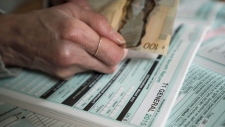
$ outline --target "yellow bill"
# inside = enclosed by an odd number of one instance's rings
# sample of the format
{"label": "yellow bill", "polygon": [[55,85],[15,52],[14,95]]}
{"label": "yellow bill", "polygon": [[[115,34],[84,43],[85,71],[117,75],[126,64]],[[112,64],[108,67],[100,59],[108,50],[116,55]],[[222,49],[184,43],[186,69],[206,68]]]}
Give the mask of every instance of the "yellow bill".
{"label": "yellow bill", "polygon": [[179,0],[100,0],[88,0],[91,6],[97,11],[107,17],[111,24],[115,30],[119,31],[126,41],[126,48],[140,51],[154,53],[164,55],[166,55],[168,50],[172,34],[173,26],[179,2]]}

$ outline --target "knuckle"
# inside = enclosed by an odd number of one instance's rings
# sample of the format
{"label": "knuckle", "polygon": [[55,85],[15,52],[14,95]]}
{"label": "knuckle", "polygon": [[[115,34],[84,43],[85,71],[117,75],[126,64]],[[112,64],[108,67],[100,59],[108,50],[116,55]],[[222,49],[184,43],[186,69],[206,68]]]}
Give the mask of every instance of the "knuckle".
{"label": "knuckle", "polygon": [[107,18],[101,15],[97,14],[96,15],[96,21],[98,26],[106,26],[104,25],[108,24],[108,22]]}
{"label": "knuckle", "polygon": [[82,32],[81,33],[81,29],[78,29],[76,28],[77,26],[74,22],[73,20],[67,20],[67,21],[63,23],[65,24],[63,24],[59,35],[62,40],[73,40],[80,37]]}
{"label": "knuckle", "polygon": [[122,59],[121,53],[120,55],[118,52],[112,52],[109,58],[109,64],[112,66],[118,65],[119,63]]}
{"label": "knuckle", "polygon": [[64,46],[64,45],[56,49],[54,55],[55,53],[54,60],[55,64],[60,67],[68,67],[72,65],[73,63],[72,59],[71,61],[72,55],[70,49],[68,46]]}

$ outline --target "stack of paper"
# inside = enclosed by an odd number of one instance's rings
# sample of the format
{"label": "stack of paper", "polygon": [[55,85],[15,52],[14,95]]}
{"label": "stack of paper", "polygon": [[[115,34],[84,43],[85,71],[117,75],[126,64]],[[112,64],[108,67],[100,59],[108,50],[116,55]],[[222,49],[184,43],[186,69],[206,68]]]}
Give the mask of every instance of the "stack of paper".
{"label": "stack of paper", "polygon": [[83,127],[100,126],[124,127],[125,126],[162,126],[164,125],[177,96],[184,79],[187,71],[193,59],[203,37],[207,30],[201,27],[181,26],[176,30],[167,56],[157,56],[157,59],[125,59],[119,66],[118,70],[113,74],[107,75],[96,73],[89,73],[79,74],[67,82],[54,79],[43,74],[31,71],[25,70],[18,76],[14,78],[4,79],[0,80],[0,96],[3,101],[15,104],[15,105],[64,122]]}
{"label": "stack of paper", "polygon": [[[225,4],[220,2],[210,1],[205,0],[193,1],[188,0],[188,1],[183,0],[183,1],[179,9],[184,11],[178,11],[178,15],[177,22],[181,23],[202,25],[211,29],[206,35],[191,66],[181,89],[179,93],[178,97],[167,121],[166,127],[183,127],[187,126],[210,127],[225,127],[225,107],[224,109],[225,101],[225,26],[224,28],[225,22],[224,12]],[[194,6],[194,9],[189,7]],[[196,4],[190,4],[194,2]]]}

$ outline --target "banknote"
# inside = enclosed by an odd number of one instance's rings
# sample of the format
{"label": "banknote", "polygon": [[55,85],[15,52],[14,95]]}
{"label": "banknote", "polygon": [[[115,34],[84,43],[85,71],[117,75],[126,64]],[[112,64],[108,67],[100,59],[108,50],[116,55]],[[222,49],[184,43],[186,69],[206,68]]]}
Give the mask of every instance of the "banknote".
{"label": "banknote", "polygon": [[124,24],[121,24],[121,29],[119,29],[119,31],[126,41],[126,48],[131,48],[136,47],[140,45],[141,38],[142,38],[144,34],[148,16],[155,5],[154,0],[133,0],[127,8],[125,17],[124,18]]}
{"label": "banknote", "polygon": [[123,19],[126,12],[124,12],[124,8],[126,8],[126,4],[127,6],[129,0],[87,0],[90,5],[93,9],[106,17],[111,24],[114,29],[118,31],[122,22]]}
{"label": "banknote", "polygon": [[166,55],[168,50],[171,39],[173,26],[177,10],[177,7],[179,3],[179,0],[104,0],[98,1],[100,0],[88,0],[91,6],[98,12],[102,14],[107,17],[109,21],[115,30],[119,31],[126,41],[126,48],[140,51],[154,53],[164,55]]}

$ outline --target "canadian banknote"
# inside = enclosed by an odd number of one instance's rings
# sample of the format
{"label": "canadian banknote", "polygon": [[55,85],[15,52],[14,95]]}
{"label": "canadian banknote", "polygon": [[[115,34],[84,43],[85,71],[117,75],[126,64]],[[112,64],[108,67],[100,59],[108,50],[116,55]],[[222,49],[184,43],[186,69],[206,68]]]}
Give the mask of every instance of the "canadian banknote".
{"label": "canadian banknote", "polygon": [[115,30],[119,31],[126,40],[126,48],[136,50],[164,55],[166,55],[168,50],[172,34],[172,31],[176,13],[179,0],[88,0],[91,6],[98,12],[102,14],[107,17],[109,21]]}

